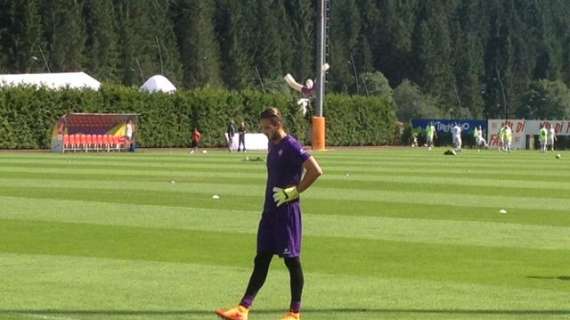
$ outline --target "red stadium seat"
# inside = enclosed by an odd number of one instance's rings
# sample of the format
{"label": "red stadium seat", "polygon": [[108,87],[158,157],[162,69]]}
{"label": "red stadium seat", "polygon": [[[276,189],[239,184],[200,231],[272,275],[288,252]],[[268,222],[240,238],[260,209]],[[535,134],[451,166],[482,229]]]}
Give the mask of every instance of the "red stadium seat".
{"label": "red stadium seat", "polygon": [[69,135],[65,134],[63,136],[63,151],[64,153],[66,149],[70,149],[70,142]]}
{"label": "red stadium seat", "polygon": [[98,151],[100,146],[99,142],[98,141],[98,135],[94,134],[92,136],[92,140],[93,146],[95,151]]}
{"label": "red stadium seat", "polygon": [[96,146],[97,150],[98,150],[104,146],[103,135],[96,135]]}
{"label": "red stadium seat", "polygon": [[84,134],[80,134],[79,137],[80,141],[80,145],[81,147],[84,151],[88,151],[88,147],[87,136]]}
{"label": "red stadium seat", "polygon": [[103,135],[103,141],[106,148],[108,152],[111,150],[112,142],[111,136],[109,135]]}
{"label": "red stadium seat", "polygon": [[80,134],[76,134],[76,139],[77,145],[79,150],[83,149],[82,139],[82,135]]}
{"label": "red stadium seat", "polygon": [[69,136],[69,140],[71,148],[71,150],[76,151],[76,150],[78,146],[77,136],[74,134],[73,134]]}
{"label": "red stadium seat", "polygon": [[116,136],[113,136],[114,145],[116,146],[116,149],[120,151],[122,149],[121,140],[120,142],[120,137]]}
{"label": "red stadium seat", "polygon": [[87,136],[87,144],[89,149],[94,150],[95,150],[95,140],[94,135],[90,134],[88,135]]}
{"label": "red stadium seat", "polygon": [[73,135],[75,136],[75,144],[76,150],[80,150],[81,148],[81,136],[78,134]]}

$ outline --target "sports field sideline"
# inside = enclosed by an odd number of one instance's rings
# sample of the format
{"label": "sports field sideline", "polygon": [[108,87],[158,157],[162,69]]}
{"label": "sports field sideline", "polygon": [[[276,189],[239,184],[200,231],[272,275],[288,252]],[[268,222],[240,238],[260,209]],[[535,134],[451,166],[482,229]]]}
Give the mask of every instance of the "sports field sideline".
{"label": "sports field sideline", "polygon": [[[570,319],[570,152],[562,152],[559,160],[551,153],[481,151],[467,150],[457,156],[443,156],[443,149],[386,148],[334,150],[315,154],[326,174],[302,198],[304,217],[303,261],[305,272],[305,288],[303,298],[303,319]],[[264,153],[230,153],[221,150],[189,155],[187,149],[116,154],[62,154],[13,152],[0,152],[0,319],[74,320],[79,319],[216,319],[213,310],[239,303],[251,270],[266,175],[265,162],[255,160]],[[249,319],[278,319],[289,305],[288,273],[280,260],[274,258],[269,279],[257,298]]]}

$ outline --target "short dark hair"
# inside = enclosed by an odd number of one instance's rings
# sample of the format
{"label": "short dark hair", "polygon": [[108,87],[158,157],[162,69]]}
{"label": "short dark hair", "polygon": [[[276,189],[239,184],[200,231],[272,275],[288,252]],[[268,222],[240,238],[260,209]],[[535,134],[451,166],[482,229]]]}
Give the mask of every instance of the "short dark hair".
{"label": "short dark hair", "polygon": [[275,125],[283,122],[281,113],[278,109],[273,107],[269,107],[262,112],[260,114],[260,120],[267,119],[269,119],[273,125]]}

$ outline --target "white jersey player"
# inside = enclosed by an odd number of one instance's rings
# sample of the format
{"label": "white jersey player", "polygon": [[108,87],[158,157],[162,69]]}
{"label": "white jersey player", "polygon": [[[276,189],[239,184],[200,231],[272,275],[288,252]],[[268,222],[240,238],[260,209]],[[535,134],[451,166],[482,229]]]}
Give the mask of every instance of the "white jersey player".
{"label": "white jersey player", "polygon": [[550,126],[547,133],[547,150],[549,146],[550,148],[551,149],[549,150],[554,151],[554,145],[556,138],[556,133],[555,129],[551,124]]}
{"label": "white jersey player", "polygon": [[457,123],[452,128],[451,130],[454,150],[456,151],[460,151],[462,146],[461,131],[461,129]]}
{"label": "white jersey player", "polygon": [[474,132],[474,136],[476,144],[477,147],[480,148],[482,147],[487,148],[488,146],[486,140],[483,136],[483,131],[481,126],[477,127],[475,127]]}

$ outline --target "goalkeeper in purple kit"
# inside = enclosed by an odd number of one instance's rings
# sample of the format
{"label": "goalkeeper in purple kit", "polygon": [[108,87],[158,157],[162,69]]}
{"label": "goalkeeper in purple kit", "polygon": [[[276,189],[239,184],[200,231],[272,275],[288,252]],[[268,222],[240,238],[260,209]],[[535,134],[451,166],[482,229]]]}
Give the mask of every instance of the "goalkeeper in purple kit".
{"label": "goalkeeper in purple kit", "polygon": [[220,309],[216,311],[217,315],[226,320],[247,320],[250,308],[256,295],[264,284],[272,258],[275,254],[282,258],[290,273],[291,299],[289,311],[281,320],[296,320],[300,319],[301,298],[304,281],[300,258],[302,231],[301,212],[299,194],[307,189],[322,175],[322,171],[316,160],[302,148],[301,144],[284,131],[282,116],[277,108],[268,108],[260,114],[261,127],[269,139],[269,145],[267,159],[267,169],[268,175],[265,196],[265,203],[259,226],[257,238],[257,254],[254,260],[254,268],[244,295],[238,306],[228,310]]}

